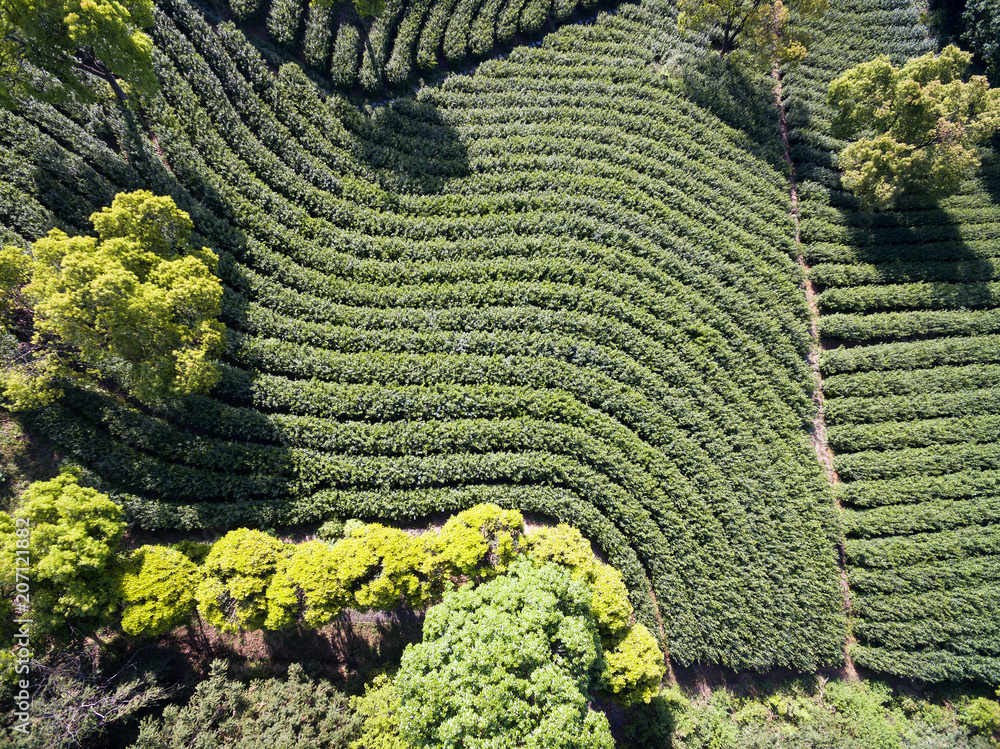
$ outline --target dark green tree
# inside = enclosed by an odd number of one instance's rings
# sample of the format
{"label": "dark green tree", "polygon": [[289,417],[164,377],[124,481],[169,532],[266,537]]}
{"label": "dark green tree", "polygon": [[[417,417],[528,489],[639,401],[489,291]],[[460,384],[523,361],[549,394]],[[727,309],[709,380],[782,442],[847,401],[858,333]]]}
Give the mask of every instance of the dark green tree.
{"label": "dark green tree", "polygon": [[988,75],[996,83],[1000,74],[1000,3],[996,0],[967,0],[962,15],[963,31],[961,37],[964,45],[977,56],[978,60],[986,67]]}
{"label": "dark green tree", "polygon": [[298,664],[290,665],[287,679],[269,679],[252,681],[249,685],[226,678],[226,662],[215,660],[210,669],[209,678],[198,685],[194,694],[185,706],[168,705],[160,718],[146,718],[141,725],[139,737],[132,749],[293,749],[347,749],[350,740],[357,734],[358,722],[351,712],[348,699],[325,682],[308,678]]}
{"label": "dark green tree", "polygon": [[1,0],[0,5],[0,103],[9,102],[22,92],[33,93],[31,68],[39,69],[55,76],[79,92],[86,92],[82,86],[75,85],[77,72],[106,81],[120,100],[125,103],[128,95],[119,80],[127,81],[127,86],[144,93],[155,89],[157,83],[152,64],[152,42],[141,30],[153,26],[153,8],[151,0]]}

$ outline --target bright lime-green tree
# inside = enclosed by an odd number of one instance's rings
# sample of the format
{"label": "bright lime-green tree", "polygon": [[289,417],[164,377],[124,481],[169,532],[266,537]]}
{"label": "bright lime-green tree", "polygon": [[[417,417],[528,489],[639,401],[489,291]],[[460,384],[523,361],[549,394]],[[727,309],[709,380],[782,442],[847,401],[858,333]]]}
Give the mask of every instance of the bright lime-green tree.
{"label": "bright lime-green tree", "polygon": [[449,518],[441,530],[437,540],[435,562],[443,568],[444,574],[452,577],[483,581],[503,572],[517,555],[524,530],[523,516],[516,510],[505,510],[493,504],[484,503],[465,510]]}
{"label": "bright lime-green tree", "polygon": [[[142,402],[212,389],[220,373],[211,356],[222,348],[223,325],[218,321],[223,287],[214,273],[219,259],[212,251],[189,244],[193,225],[187,213],[178,209],[170,197],[158,197],[147,191],[118,194],[111,206],[91,215],[98,237],[72,237],[55,228],[32,245],[33,262],[29,264],[31,283],[23,290],[34,310],[34,331],[30,344],[24,345],[31,361],[7,368],[3,378],[5,397],[11,409],[30,408],[58,397],[58,381],[65,378],[90,387],[102,370],[119,372],[126,389]],[[19,251],[8,247],[0,259],[10,272],[4,275],[17,278]]]}
{"label": "bright lime-green tree", "polygon": [[604,638],[613,638],[623,633],[632,619],[633,609],[628,597],[628,591],[620,574],[613,568],[600,562],[594,555],[590,544],[577,529],[565,524],[560,524],[554,527],[543,528],[526,536],[527,556],[538,564],[553,562],[570,570],[572,574],[584,580],[592,591],[591,610]]}
{"label": "bright lime-green tree", "polygon": [[835,110],[834,136],[855,139],[840,152],[839,161],[844,186],[856,194],[866,209],[890,208],[901,194],[920,194],[935,197],[953,192],[965,176],[981,162],[975,146],[991,137],[1000,126],[1000,89],[991,89],[984,75],[963,80],[972,56],[951,44],[938,55],[928,54],[914,59],[897,68],[884,56],[852,68],[829,84],[828,102]]}
{"label": "bright lime-green tree", "polygon": [[750,57],[762,64],[769,65],[776,61],[789,62],[800,59],[806,55],[805,38],[802,32],[789,26],[789,11],[810,15],[819,15],[828,7],[828,0],[678,0],[678,22],[681,28],[709,32],[721,57],[737,49],[748,53]]}
{"label": "bright lime-green tree", "polygon": [[[89,635],[102,626],[111,623],[118,601],[119,582],[122,570],[117,554],[125,526],[120,508],[105,495],[79,484],[77,475],[66,470],[53,480],[32,483],[22,496],[13,518],[26,521],[30,534],[28,578],[30,582],[31,617],[39,631],[67,637],[76,631]],[[6,533],[6,560],[13,560],[16,537]]]}
{"label": "bright lime-green tree", "polygon": [[260,531],[243,528],[230,531],[214,544],[203,565],[203,578],[196,591],[199,611],[208,623],[225,631],[257,630],[265,628],[269,612],[268,588],[281,562],[292,550],[278,539]]}
{"label": "bright lime-green tree", "polygon": [[[152,63],[152,42],[142,29],[153,26],[153,5],[151,0],[4,0],[0,5],[0,103],[10,103],[21,93],[46,94],[28,82],[38,78],[30,73],[31,66],[56,76],[79,93],[86,93],[85,87],[78,85],[77,73],[105,80],[122,102],[127,100],[126,87],[149,93],[157,84]],[[119,79],[127,82],[124,89]]]}
{"label": "bright lime-green tree", "polygon": [[406,649],[396,680],[400,700],[399,719],[401,737],[415,746],[478,749],[500,746],[551,749],[563,747],[611,749],[614,745],[606,716],[589,708],[589,694],[600,668],[601,649],[599,635],[589,611],[589,593],[585,584],[554,564],[537,567],[522,559],[505,574],[479,586],[466,586],[445,596],[444,602],[427,611],[422,642]]}
{"label": "bright lime-green tree", "polygon": [[318,627],[330,622],[353,603],[353,594],[348,586],[350,582],[341,571],[343,564],[350,561],[345,555],[337,553],[330,544],[318,540],[305,542],[296,546],[291,554],[282,560],[268,588],[268,612],[266,627],[272,630],[278,630],[302,622],[309,626]]}
{"label": "bright lime-green tree", "polygon": [[428,579],[425,573],[429,566],[428,552],[424,540],[410,535],[401,530],[376,524],[366,524],[351,531],[349,535],[334,546],[335,563],[341,586],[353,596],[352,606],[362,610],[373,609],[390,609],[405,603],[414,607],[423,607],[428,601]]}
{"label": "bright lime-green tree", "polygon": [[125,632],[132,635],[154,636],[163,634],[190,621],[196,605],[194,593],[201,576],[198,567],[181,552],[166,546],[151,546],[147,545],[133,551],[121,583],[122,618],[121,625]]}

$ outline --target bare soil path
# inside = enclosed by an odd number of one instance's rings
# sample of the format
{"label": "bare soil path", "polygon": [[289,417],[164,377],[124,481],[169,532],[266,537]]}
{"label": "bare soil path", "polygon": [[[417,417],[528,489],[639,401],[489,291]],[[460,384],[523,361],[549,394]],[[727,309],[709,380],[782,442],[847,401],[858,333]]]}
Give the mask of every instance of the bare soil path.
{"label": "bare soil path", "polygon": [[[789,191],[795,243],[799,250],[797,260],[803,271],[803,289],[809,310],[811,343],[808,357],[815,379],[815,385],[812,397],[816,407],[816,413],[813,421],[812,442],[818,458],[829,481],[835,490],[840,481],[834,466],[833,455],[828,443],[824,411],[823,381],[820,363],[821,344],[819,334],[819,314],[814,287],[808,276],[809,267],[801,250],[801,240],[795,163],[791,156],[788,125],[782,95],[782,84],[779,65],[776,61],[772,68],[772,77],[774,81],[775,104],[778,112],[779,129],[783,147],[783,156],[789,168]],[[840,582],[844,599],[843,603],[845,614],[849,615],[851,608],[850,590],[846,570],[843,545],[840,546]],[[849,633],[844,646],[844,676],[858,682],[859,677],[850,654],[850,647],[854,642],[853,634]],[[836,491],[834,501],[838,513],[844,512]]]}

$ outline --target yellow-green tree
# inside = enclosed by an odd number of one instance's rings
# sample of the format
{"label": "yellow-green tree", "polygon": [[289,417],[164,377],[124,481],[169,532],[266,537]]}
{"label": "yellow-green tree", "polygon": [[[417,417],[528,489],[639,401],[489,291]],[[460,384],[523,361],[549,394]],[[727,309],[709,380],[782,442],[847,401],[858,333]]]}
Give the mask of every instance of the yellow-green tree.
{"label": "yellow-green tree", "polygon": [[134,90],[149,91],[156,87],[156,78],[153,72],[151,39],[140,30],[153,26],[153,8],[151,0],[4,0],[0,5],[0,103],[9,102],[21,91],[29,90],[30,68],[40,69],[54,75],[79,92],[86,90],[77,84],[77,73],[99,78],[107,82],[122,101],[128,96],[118,80],[125,80]]}
{"label": "yellow-green tree", "polygon": [[[14,515],[31,534],[26,577],[30,582],[31,617],[40,632],[66,636],[77,630],[90,633],[111,621],[118,602],[117,594],[121,572],[118,550],[125,526],[120,508],[105,495],[79,484],[78,476],[65,470],[53,480],[33,483],[22,495],[20,505]],[[13,569],[18,537],[10,529],[10,522],[3,522],[0,526],[9,528],[4,541],[4,566]]]}
{"label": "yellow-green tree", "polygon": [[678,23],[682,29],[709,32],[721,57],[739,48],[759,62],[770,65],[773,61],[788,62],[800,59],[806,55],[805,37],[802,32],[789,26],[790,10],[801,14],[818,15],[827,8],[829,0],[678,0]]}
{"label": "yellow-green tree", "polygon": [[981,163],[975,145],[991,137],[1000,126],[1000,90],[991,89],[985,76],[974,76],[963,82],[972,55],[950,44],[939,55],[929,54],[911,60],[898,69],[884,56],[852,68],[829,84],[828,103],[835,109],[834,136],[856,139],[842,150],[838,158],[844,186],[856,194],[866,209],[888,208],[904,193],[942,196],[954,191],[969,171]]}
{"label": "yellow-green tree", "polygon": [[122,628],[127,634],[152,636],[163,634],[188,622],[195,609],[194,592],[201,578],[198,567],[181,552],[166,546],[154,546],[146,545],[133,552],[121,583]]}
{"label": "yellow-green tree", "polygon": [[[102,374],[116,370],[125,389],[142,402],[212,389],[220,375],[211,356],[222,348],[223,325],[218,321],[223,287],[214,273],[219,259],[210,249],[189,244],[193,225],[187,213],[178,209],[171,197],[158,197],[147,191],[118,194],[111,206],[91,215],[98,237],[70,236],[55,228],[32,245],[30,259],[15,248],[5,248],[0,258],[3,279],[18,279],[18,261],[24,264],[22,276],[32,280],[22,292],[33,308],[33,328],[23,361],[7,368],[3,378],[6,401],[13,409],[30,408],[58,396],[57,381],[66,378],[89,386]],[[15,299],[8,285],[5,299]]]}
{"label": "yellow-green tree", "polygon": [[258,530],[242,528],[228,532],[214,544],[203,566],[203,577],[195,593],[200,613],[208,623],[220,629],[233,632],[266,628],[269,604],[267,592],[273,577],[283,559],[292,551],[278,539]]}

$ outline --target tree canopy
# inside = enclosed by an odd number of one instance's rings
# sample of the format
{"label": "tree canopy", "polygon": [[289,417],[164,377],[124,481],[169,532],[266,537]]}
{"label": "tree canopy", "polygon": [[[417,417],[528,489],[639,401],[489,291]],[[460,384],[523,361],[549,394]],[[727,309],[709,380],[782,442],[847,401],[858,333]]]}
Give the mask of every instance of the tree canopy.
{"label": "tree canopy", "polygon": [[897,69],[885,55],[852,68],[829,84],[828,101],[835,111],[834,135],[856,139],[841,151],[839,161],[844,186],[856,194],[865,207],[879,209],[890,207],[904,193],[940,196],[953,192],[969,171],[981,163],[975,146],[992,136],[1000,126],[1000,90],[991,89],[985,76],[973,76],[967,81],[962,80],[972,57],[952,44],[937,55],[929,54],[913,59]]}
{"label": "tree canopy", "polygon": [[169,547],[148,545],[135,550],[121,582],[121,598],[123,606],[122,630],[131,635],[160,635],[188,622],[195,605],[194,591],[200,580],[200,575],[197,566],[182,553]]}
{"label": "tree canopy", "polygon": [[187,213],[178,209],[171,198],[155,196],[147,191],[118,194],[111,205],[91,215],[98,237],[70,236],[55,228],[32,245],[30,258],[14,247],[5,248],[0,259],[3,280],[13,279],[4,298],[12,301],[18,297],[10,290],[19,280],[32,279],[22,294],[34,308],[31,344],[20,366],[9,367],[3,377],[7,402],[13,409],[32,407],[58,396],[55,383],[60,377],[91,385],[98,375],[115,372],[131,394],[143,401],[209,390],[218,382],[219,371],[210,357],[222,347],[223,326],[218,320],[222,295],[221,283],[214,273],[219,259],[209,248],[197,248],[187,241],[194,227]]}
{"label": "tree canopy", "polygon": [[413,745],[430,747],[461,746],[473,749],[507,746],[546,749],[565,747],[613,747],[608,718],[588,707],[588,694],[601,668],[601,645],[597,629],[589,611],[589,592],[586,585],[563,568],[550,564],[538,568],[520,560],[504,575],[477,587],[467,586],[446,596],[444,602],[429,611],[425,620],[422,643],[407,648],[397,678],[401,735]]}
{"label": "tree canopy", "polygon": [[790,28],[788,22],[790,11],[813,15],[822,13],[828,7],[828,0],[706,0],[679,0],[678,7],[679,11],[678,20],[680,27],[697,31],[708,31],[717,45],[720,55],[724,56],[737,49],[743,50],[758,61],[767,64],[775,61],[788,62],[802,58],[806,55],[805,36],[798,30]]}
{"label": "tree canopy", "polygon": [[160,717],[148,717],[143,720],[134,749],[178,749],[196,746],[205,749],[316,749],[320,747],[334,749],[345,748],[358,731],[358,719],[352,714],[348,698],[323,680],[309,678],[299,664],[290,665],[286,679],[259,679],[247,684],[227,678],[225,661],[216,661],[211,664],[208,679],[199,683],[186,706],[168,705]]}
{"label": "tree canopy", "polygon": [[[120,508],[105,495],[79,484],[78,476],[65,470],[53,480],[33,483],[24,493],[14,517],[27,520],[30,533],[31,614],[40,631],[66,635],[73,626],[90,633],[110,621],[117,603],[117,589],[121,571],[117,559],[118,548],[125,528]],[[6,560],[13,560],[16,541],[15,533],[7,532],[3,541]]]}
{"label": "tree canopy", "polygon": [[152,65],[152,41],[140,30],[153,26],[153,6],[151,0],[3,0],[0,7],[0,101],[9,100],[20,90],[31,90],[29,65],[43,70],[73,86],[77,71],[103,79],[110,84],[117,95],[124,100],[126,95],[117,79],[124,79],[133,89],[150,91],[157,85]]}

